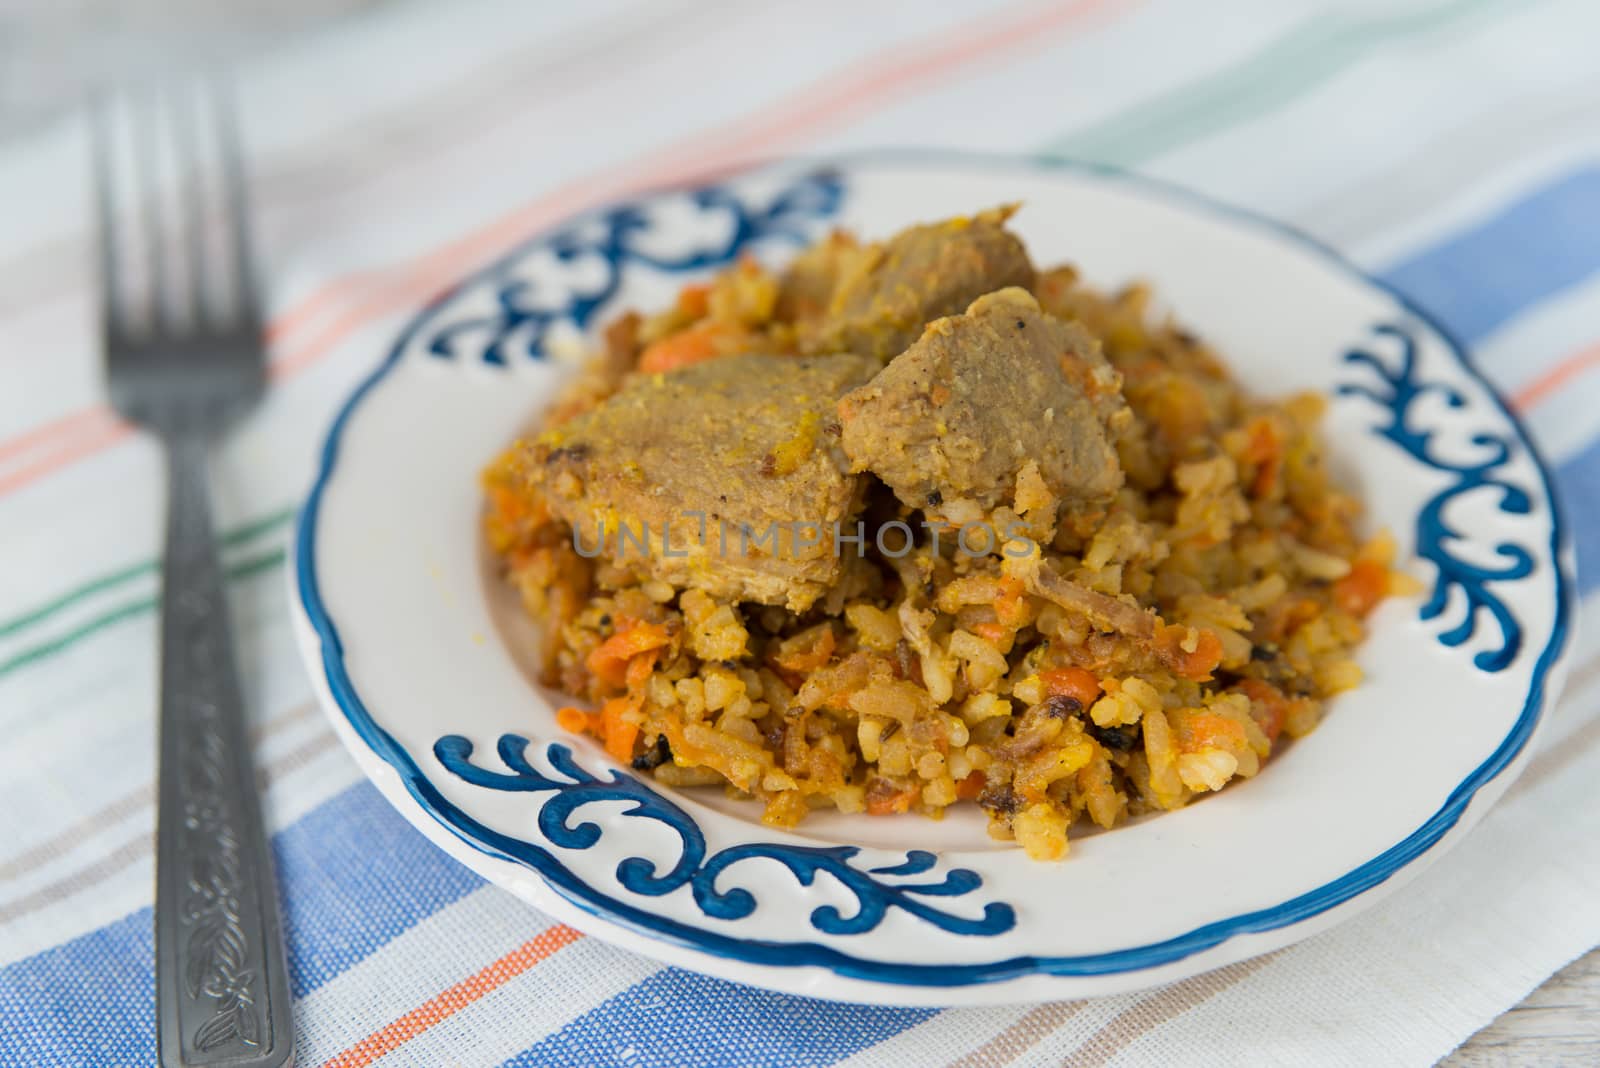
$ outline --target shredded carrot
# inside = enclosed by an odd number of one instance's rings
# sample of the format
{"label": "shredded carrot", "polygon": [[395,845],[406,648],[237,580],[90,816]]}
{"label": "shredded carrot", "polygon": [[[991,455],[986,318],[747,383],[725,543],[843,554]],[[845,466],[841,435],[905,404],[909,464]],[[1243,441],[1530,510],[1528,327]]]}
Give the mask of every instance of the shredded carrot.
{"label": "shredded carrot", "polygon": [[1253,419],[1248,428],[1248,437],[1244,458],[1258,466],[1251,488],[1252,495],[1258,498],[1267,496],[1275,486],[1281,470],[1283,454],[1283,441],[1277,425],[1273,420],[1264,416]]}
{"label": "shredded carrot", "polygon": [[705,284],[690,284],[683,287],[677,296],[676,311],[692,321],[704,318],[708,311],[710,286]]}
{"label": "shredded carrot", "polygon": [[1186,677],[1197,682],[1210,679],[1215,668],[1220,664],[1223,654],[1223,648],[1221,640],[1215,632],[1201,628],[1196,649],[1187,665],[1190,673]]}
{"label": "shredded carrot", "polygon": [[684,724],[675,717],[662,717],[652,722],[667,737],[674,764],[682,767],[705,766],[721,773],[732,781],[735,773],[730,759],[725,752],[714,749],[702,748],[691,743],[688,739]]}
{"label": "shredded carrot", "polygon": [[524,497],[506,486],[494,485],[487,488],[493,512],[498,518],[507,523],[514,523],[523,517],[530,511],[528,503]]}
{"label": "shredded carrot", "polygon": [[1348,574],[1333,583],[1332,593],[1335,604],[1342,610],[1356,617],[1365,617],[1387,593],[1388,569],[1381,563],[1375,560],[1357,560]]}
{"label": "shredded carrot", "polygon": [[660,624],[628,620],[625,626],[619,624],[618,632],[591,651],[586,661],[587,668],[598,678],[612,687],[622,687],[627,680],[627,664],[635,655],[665,646],[669,639],[666,629]]}
{"label": "shredded carrot", "polygon": [[796,673],[813,671],[827,664],[836,647],[836,640],[832,627],[825,627],[820,632],[818,639],[809,651],[789,653],[775,658],[775,662],[786,671]]}
{"label": "shredded carrot", "polygon": [[1090,672],[1081,668],[1070,667],[1045,671],[1040,674],[1040,678],[1048,694],[1052,696],[1064,696],[1076,699],[1083,708],[1088,708],[1100,696],[1101,688],[1098,679]]}
{"label": "shredded carrot", "polygon": [[1001,594],[996,600],[994,604],[997,620],[1002,624],[1014,629],[1019,628],[1027,621],[1027,607],[1024,598],[1024,582],[1013,576],[1005,576],[1000,580]]}
{"label": "shredded carrot", "polygon": [[1218,748],[1226,750],[1240,749],[1248,744],[1244,726],[1235,720],[1215,713],[1198,713],[1189,716],[1181,721],[1175,732],[1180,750],[1186,752],[1196,752],[1210,748]]}
{"label": "shredded carrot", "polygon": [[1315,600],[1308,597],[1301,597],[1269,607],[1262,636],[1266,641],[1280,643],[1302,626],[1322,614],[1325,608]]}
{"label": "shredded carrot", "polygon": [[565,730],[574,733],[582,733],[590,726],[590,715],[575,707],[567,706],[557,710],[556,719],[559,726]]}
{"label": "shredded carrot", "polygon": [[640,687],[649,679],[659,655],[659,649],[651,649],[633,657],[628,661],[625,676],[625,681],[630,690]]}
{"label": "shredded carrot", "polygon": [[1234,688],[1251,699],[1251,714],[1271,742],[1275,743],[1282,730],[1288,711],[1288,700],[1278,688],[1264,680],[1247,678],[1237,684]]}
{"label": "shredded carrot", "polygon": [[634,710],[637,702],[633,698],[620,697],[607,700],[603,705],[600,715],[601,731],[607,753],[619,762],[626,763],[632,760],[634,743],[639,731],[638,725],[624,718],[624,714]]}
{"label": "shredded carrot", "polygon": [[483,519],[485,534],[497,552],[508,553],[516,550],[520,543],[526,540],[528,532],[548,518],[541,504],[503,484],[488,481],[486,489],[489,505]]}
{"label": "shredded carrot", "polygon": [[975,800],[986,786],[986,776],[982,771],[974,770],[956,784],[956,796],[962,800]]}
{"label": "shredded carrot", "polygon": [[1164,663],[1181,676],[1192,681],[1205,681],[1210,679],[1214,670],[1220,663],[1223,651],[1220,638],[1208,629],[1196,628],[1197,637],[1193,652],[1182,647],[1188,639],[1189,628],[1181,625],[1167,625],[1160,629],[1156,637],[1157,651]]}
{"label": "shredded carrot", "polygon": [[695,364],[738,350],[737,342],[746,335],[739,325],[719,321],[708,321],[655,341],[640,354],[638,369],[646,373],[666,372]]}
{"label": "shredded carrot", "polygon": [[905,813],[909,810],[918,793],[917,787],[909,787],[897,792],[877,795],[869,794],[866,804],[868,814],[878,816]]}
{"label": "shredded carrot", "polygon": [[658,720],[659,728],[667,737],[669,746],[675,761],[687,764],[704,763],[702,755],[698,748],[691,746],[686,737],[683,724],[678,720],[671,717],[663,717]]}
{"label": "shredded carrot", "polygon": [[976,623],[970,628],[974,634],[996,644],[1004,643],[1009,633],[1006,627],[997,622]]}
{"label": "shredded carrot", "polygon": [[715,323],[689,329],[656,341],[645,349],[639,358],[638,370],[648,373],[663,372],[705,361],[717,355],[715,344]]}

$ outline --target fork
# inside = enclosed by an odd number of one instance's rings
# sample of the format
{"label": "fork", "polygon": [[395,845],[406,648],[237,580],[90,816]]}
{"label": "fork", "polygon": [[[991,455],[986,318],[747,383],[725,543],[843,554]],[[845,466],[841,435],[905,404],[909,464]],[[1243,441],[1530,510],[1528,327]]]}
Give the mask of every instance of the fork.
{"label": "fork", "polygon": [[[93,112],[93,162],[100,244],[103,344],[110,399],[120,415],[157,436],[165,448],[169,484],[162,599],[155,946],[159,1061],[167,1067],[226,1064],[233,1068],[279,1068],[292,1058],[293,1031],[272,863],[262,822],[209,500],[208,456],[211,446],[257,402],[265,387],[265,347],[251,279],[242,164],[226,91],[215,83],[179,91],[171,87],[131,106],[136,118],[131,154],[145,264],[143,293],[133,288],[126,228],[118,234],[113,106],[104,100]],[[162,202],[184,201],[178,256],[170,255]],[[164,196],[156,162],[175,158],[181,197]],[[220,219],[226,252],[207,247],[209,215]],[[202,189],[211,188],[220,204],[208,211]]]}

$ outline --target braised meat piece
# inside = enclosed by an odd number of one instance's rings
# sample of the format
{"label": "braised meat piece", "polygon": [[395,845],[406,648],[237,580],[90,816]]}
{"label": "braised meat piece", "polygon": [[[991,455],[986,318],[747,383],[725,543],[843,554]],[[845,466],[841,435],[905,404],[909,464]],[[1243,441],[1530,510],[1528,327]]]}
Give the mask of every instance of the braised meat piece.
{"label": "braised meat piece", "polygon": [[839,396],[868,379],[878,365],[860,356],[839,354],[810,357],[751,355],[725,357],[669,372],[631,375],[614,395],[526,445],[520,466],[529,484],[547,501],[551,515],[571,525],[580,551],[606,559],[631,573],[682,588],[699,588],[717,597],[806,610],[839,575],[841,563],[832,543],[833,523],[844,525],[861,505],[861,487],[838,445],[835,408]]}
{"label": "braised meat piece", "polygon": [[959,524],[1012,500],[1025,465],[1034,462],[1046,488],[1063,504],[1106,504],[1121,486],[1123,478],[1111,430],[1129,417],[1119,394],[1120,378],[1105,360],[1096,341],[1082,327],[1047,316],[1028,292],[1012,287],[977,299],[963,314],[934,321],[915,343],[863,386],[844,396],[838,405],[844,449],[855,471],[872,471],[907,505]]}
{"label": "braised meat piece", "polygon": [[832,294],[826,318],[808,343],[817,350],[859,352],[888,361],[920,336],[926,323],[959,312],[979,296],[1009,286],[1031,286],[1035,271],[1022,242],[1003,226],[1015,207],[1008,207],[904,230],[885,243],[868,247],[851,257]]}

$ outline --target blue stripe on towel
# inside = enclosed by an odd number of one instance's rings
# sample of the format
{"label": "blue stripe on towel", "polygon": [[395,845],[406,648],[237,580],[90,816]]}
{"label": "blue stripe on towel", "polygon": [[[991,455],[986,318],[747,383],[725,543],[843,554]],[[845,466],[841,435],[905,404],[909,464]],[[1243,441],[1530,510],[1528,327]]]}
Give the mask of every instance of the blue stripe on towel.
{"label": "blue stripe on towel", "polygon": [[709,1068],[758,1064],[773,1067],[827,1065],[882,1041],[937,1014],[939,1010],[863,1006],[785,995],[716,979],[670,967],[621,992],[505,1063],[504,1068],[544,1068],[625,1064],[630,1068],[673,1067],[690,1064]]}
{"label": "blue stripe on towel", "polygon": [[155,1040],[152,909],[147,906],[115,922],[0,969],[0,1067],[15,1068],[67,1065],[95,1068],[154,1063]]}
{"label": "blue stripe on towel", "polygon": [[329,800],[277,836],[275,845],[282,896],[285,934],[294,996],[299,997],[318,987],[445,906],[484,885],[483,880],[416,832],[370,783],[360,783]]}
{"label": "blue stripe on towel", "polygon": [[1519,313],[1600,271],[1600,169],[1590,166],[1567,175],[1515,201],[1497,213],[1390,268],[1382,277],[1437,317],[1466,342],[1477,342]]}

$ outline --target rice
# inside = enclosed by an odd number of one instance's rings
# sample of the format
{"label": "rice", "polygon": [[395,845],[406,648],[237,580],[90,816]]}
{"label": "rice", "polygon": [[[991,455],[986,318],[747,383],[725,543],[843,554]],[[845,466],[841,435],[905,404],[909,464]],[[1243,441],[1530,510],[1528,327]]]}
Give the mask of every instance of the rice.
{"label": "rice", "polygon": [[[1085,324],[1122,377],[1134,420],[1115,444],[1128,482],[1105,513],[1053,526],[1056,502],[1034,469],[1018,478],[1013,517],[1043,545],[1030,556],[968,555],[921,543],[899,560],[869,550],[847,560],[839,583],[808,612],[718,601],[706,593],[643,580],[575,552],[569,534],[524,487],[514,447],[487,471],[486,536],[544,634],[544,680],[578,700],[558,722],[599,739],[613,757],[673,787],[714,785],[762,804],[766,823],[791,828],[812,810],[938,816],[951,805],[979,804],[993,834],[1044,860],[1064,857],[1075,825],[1110,828],[1132,817],[1173,809],[1258,773],[1282,744],[1315,728],[1330,697],[1361,682],[1353,651],[1364,635],[1363,618],[1383,596],[1412,589],[1392,568],[1393,541],[1357,537],[1358,501],[1329,478],[1317,429],[1321,398],[1256,399],[1228,375],[1217,353],[1174,323],[1153,320],[1144,287],[1100,294],[1064,268],[1042,273],[1032,290],[1047,312]],[[803,327],[773,274],[744,262],[705,287],[690,287],[673,308],[607,336],[614,345],[667,344],[685,330],[761,333],[771,347],[790,345]],[[603,373],[583,379],[551,416],[557,420],[605,395]],[[1118,629],[1118,617],[1157,614],[1147,633]],[[855,244],[838,236],[811,256],[845,257]]]}

